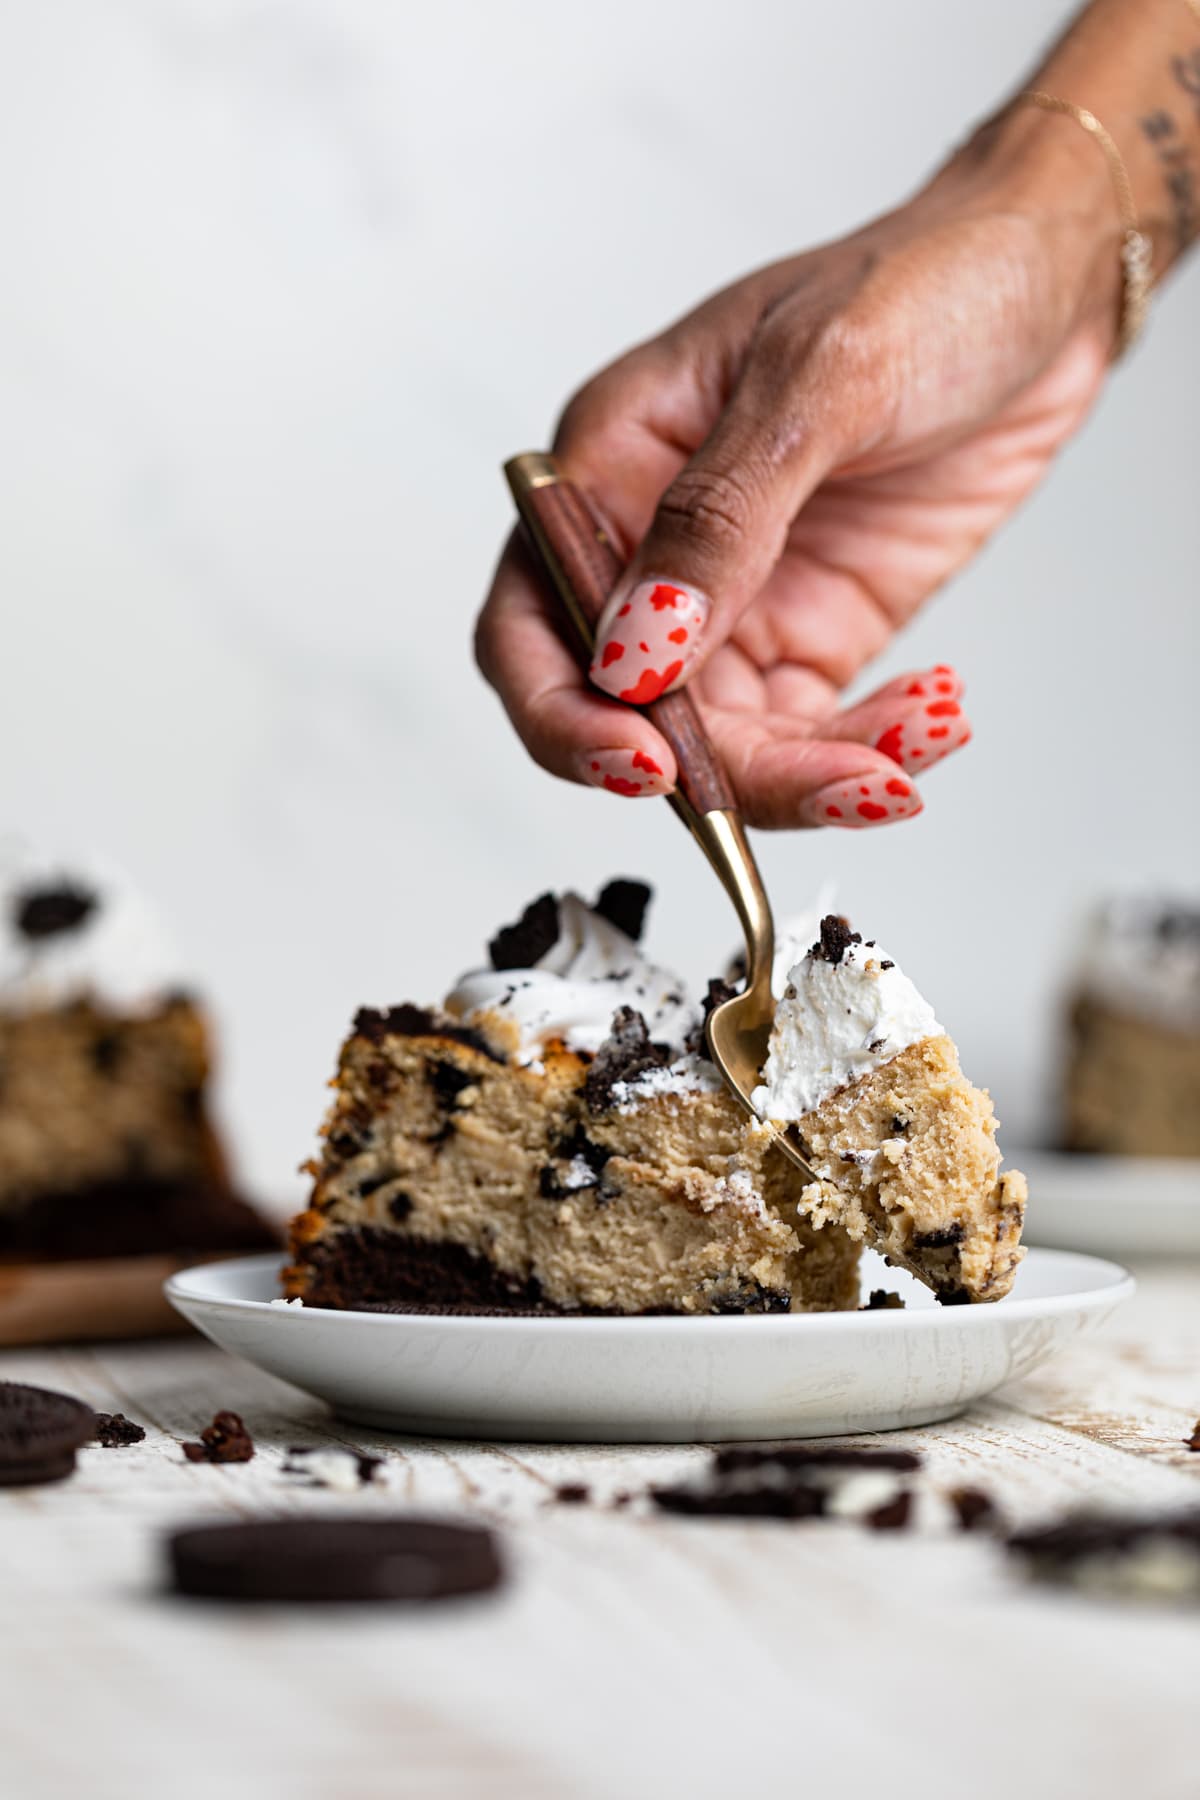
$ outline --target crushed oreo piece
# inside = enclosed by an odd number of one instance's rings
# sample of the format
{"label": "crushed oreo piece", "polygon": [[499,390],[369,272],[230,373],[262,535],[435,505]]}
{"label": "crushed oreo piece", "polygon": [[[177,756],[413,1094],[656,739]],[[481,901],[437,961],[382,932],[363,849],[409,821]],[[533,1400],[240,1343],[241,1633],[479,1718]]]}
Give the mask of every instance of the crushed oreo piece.
{"label": "crushed oreo piece", "polygon": [[864,1522],[872,1531],[900,1530],[907,1528],[910,1522],[912,1506],[912,1493],[902,1488],[893,1498],[864,1515]]}
{"label": "crushed oreo piece", "polygon": [[479,1052],[493,1062],[503,1063],[504,1058],[497,1054],[480,1032],[435,1016],[429,1009],[406,1002],[386,1009],[362,1008],[356,1013],[353,1024],[354,1033],[378,1044],[390,1035],[443,1038]]}
{"label": "crushed oreo piece", "polygon": [[912,1451],[862,1449],[855,1447],[803,1442],[770,1446],[731,1446],[715,1453],[713,1467],[718,1474],[776,1465],[791,1470],[840,1469],[856,1472],[879,1472],[914,1473],[922,1467],[922,1456]]}
{"label": "crushed oreo piece", "polygon": [[383,1458],[362,1453],[345,1446],[289,1446],[281,1470],[284,1476],[302,1478],[295,1484],[350,1493],[373,1482],[376,1471],[384,1466]]}
{"label": "crushed oreo piece", "polygon": [[847,951],[851,946],[862,942],[861,934],[852,931],[847,919],[839,915],[828,914],[821,920],[819,941],[813,945],[808,954],[815,960],[822,960],[834,966],[840,965]]}
{"label": "crushed oreo piece", "polygon": [[1034,1578],[1110,1594],[1124,1594],[1147,1598],[1200,1600],[1200,1513],[1200,1509],[1183,1513],[1156,1515],[1077,1513],[1049,1526],[1019,1532],[1006,1539],[1008,1550],[1021,1558]]}
{"label": "crushed oreo piece", "polygon": [[185,1458],[192,1462],[228,1463],[250,1461],[255,1453],[254,1443],[240,1416],[230,1410],[220,1410],[214,1416],[213,1421],[200,1433],[200,1441],[184,1442],[181,1447]]}
{"label": "crushed oreo piece", "polygon": [[640,941],[644,927],[646,912],[653,895],[653,890],[647,883],[629,878],[617,878],[605,884],[594,904],[593,910],[635,942]]}
{"label": "crushed oreo piece", "polygon": [[404,1223],[413,1211],[414,1203],[411,1196],[403,1191],[399,1191],[389,1198],[388,1203],[389,1214],[396,1223]]}
{"label": "crushed oreo piece", "polygon": [[890,1128],[893,1135],[906,1135],[911,1126],[912,1120],[898,1115],[893,1115],[890,1122]]}
{"label": "crushed oreo piece", "polygon": [[145,1440],[146,1428],[128,1419],[122,1412],[111,1413],[99,1412],[96,1416],[95,1440],[104,1448],[127,1447]]}
{"label": "crushed oreo piece", "polygon": [[825,1497],[820,1489],[801,1480],[788,1482],[774,1481],[756,1484],[716,1484],[704,1487],[687,1484],[651,1489],[649,1495],[654,1505],[662,1510],[688,1516],[769,1517],[791,1519],[817,1517],[824,1511]]}
{"label": "crushed oreo piece", "polygon": [[560,931],[560,914],[558,900],[552,892],[546,892],[530,903],[516,923],[503,927],[490,942],[488,947],[492,968],[497,971],[532,968],[557,942]]}
{"label": "crushed oreo piece", "polygon": [[870,1292],[867,1302],[857,1310],[867,1312],[883,1310],[901,1310],[905,1308],[905,1301],[897,1292],[883,1289],[875,1289]]}
{"label": "crushed oreo piece", "polygon": [[561,1504],[582,1504],[588,1502],[591,1497],[591,1490],[586,1484],[578,1482],[561,1484],[556,1490],[555,1499]]}
{"label": "crushed oreo piece", "polygon": [[948,1498],[954,1510],[960,1530],[967,1533],[978,1531],[992,1531],[998,1528],[1000,1517],[999,1509],[989,1495],[981,1489],[965,1486],[950,1490]]}
{"label": "crushed oreo piece", "polygon": [[671,1059],[669,1048],[650,1040],[645,1019],[639,1011],[629,1007],[621,1007],[614,1015],[610,1035],[601,1046],[587,1072],[584,1091],[588,1107],[594,1113],[602,1113],[613,1105],[612,1087],[619,1082],[629,1082],[649,1070],[665,1066]]}
{"label": "crushed oreo piece", "polygon": [[1200,1419],[1198,1419],[1194,1427],[1190,1438],[1182,1440],[1189,1451],[1200,1453]]}
{"label": "crushed oreo piece", "polygon": [[732,982],[721,978],[711,978],[708,983],[707,991],[702,1001],[702,1019],[700,1025],[687,1037],[685,1049],[692,1054],[710,1060],[705,1028],[712,1013],[717,1007],[736,996],[739,990]]}
{"label": "crushed oreo piece", "polygon": [[98,895],[69,881],[58,886],[24,890],[13,898],[12,917],[15,928],[26,939],[36,942],[75,930],[82,926],[99,905]]}
{"label": "crushed oreo piece", "polygon": [[854,1518],[877,1530],[900,1529],[909,1522],[912,1496],[899,1478],[919,1469],[922,1460],[912,1452],[863,1450],[850,1447],[802,1444],[770,1446],[733,1446],[715,1453],[705,1479],[650,1490],[650,1498],[662,1510],[694,1516],[802,1518]]}
{"label": "crushed oreo piece", "polygon": [[602,1189],[603,1171],[611,1155],[609,1150],[593,1141],[578,1120],[569,1133],[558,1138],[551,1146],[553,1160],[542,1166],[539,1172],[539,1190],[543,1197],[561,1200],[585,1190]]}

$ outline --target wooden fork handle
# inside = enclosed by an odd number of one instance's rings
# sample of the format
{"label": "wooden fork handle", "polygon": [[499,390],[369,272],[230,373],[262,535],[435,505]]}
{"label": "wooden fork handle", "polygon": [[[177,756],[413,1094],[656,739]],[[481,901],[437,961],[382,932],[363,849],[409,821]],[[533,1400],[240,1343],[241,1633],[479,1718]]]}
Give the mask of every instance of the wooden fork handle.
{"label": "wooden fork handle", "polygon": [[[564,476],[553,456],[528,452],[505,463],[505,474],[535,558],[571,627],[582,662],[590,663],[597,622],[624,569],[620,558],[584,491]],[[736,810],[736,798],[690,695],[682,689],[641,709],[670,744],[676,758],[678,790],[697,814]]]}

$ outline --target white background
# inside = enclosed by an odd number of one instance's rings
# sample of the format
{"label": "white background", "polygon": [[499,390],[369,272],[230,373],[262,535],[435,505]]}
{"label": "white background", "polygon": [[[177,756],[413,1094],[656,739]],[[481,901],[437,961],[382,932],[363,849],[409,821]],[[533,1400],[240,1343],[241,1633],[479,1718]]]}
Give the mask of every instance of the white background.
{"label": "white background", "polygon": [[[1062,15],[1042,0],[986,8],[945,0],[830,6],[792,0],[445,3],[255,4],[246,0],[41,0],[0,14],[0,594],[3,598],[0,824],[58,852],[96,849],[126,865],[161,904],[220,1019],[225,1107],[245,1169],[281,1205],[296,1195],[339,1040],[357,1003],[436,998],[497,924],[547,884],[593,887],[612,871],[649,874],[660,889],[652,946],[697,979],[716,970],[734,936],[723,899],[668,810],[558,786],[528,763],[470,662],[470,623],[509,513],[497,466],[508,453],[545,442],[559,405],[584,374],[745,268],[849,227],[906,192],[1026,69]],[[796,834],[761,844],[780,912],[835,876],[844,909],[899,956],[959,1039],[969,1072],[992,1086],[1014,1141],[1046,1126],[1060,962],[1083,906],[1112,886],[1197,887],[1196,268],[1156,308],[1149,336],[1032,505],[869,677],[947,659],[967,675],[976,743],[930,780],[922,819],[878,834]]]}

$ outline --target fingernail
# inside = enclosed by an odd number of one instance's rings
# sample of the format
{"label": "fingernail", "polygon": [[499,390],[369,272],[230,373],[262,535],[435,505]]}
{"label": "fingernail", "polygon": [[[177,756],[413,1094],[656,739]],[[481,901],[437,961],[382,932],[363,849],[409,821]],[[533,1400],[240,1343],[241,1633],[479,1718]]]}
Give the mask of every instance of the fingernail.
{"label": "fingernail", "polygon": [[592,785],[620,795],[632,797],[663,796],[671,791],[672,783],[666,779],[659,764],[644,752],[625,749],[597,749],[586,753],[581,760],[582,777]]}
{"label": "fingernail", "polygon": [[856,829],[914,816],[923,810],[923,802],[912,784],[899,775],[872,774],[863,778],[829,784],[811,796],[808,806],[809,822],[814,825]]}
{"label": "fingernail", "polygon": [[903,713],[877,739],[874,747],[910,773],[917,773],[932,766],[971,740],[971,727],[960,703],[963,684],[953,669],[946,665],[938,665],[926,675],[916,678],[902,698]]}
{"label": "fingernail", "polygon": [[696,589],[648,579],[638,584],[619,604],[597,642],[589,676],[596,686],[617,699],[636,705],[647,705],[657,699],[679,679],[694,656],[710,607],[708,599]]}

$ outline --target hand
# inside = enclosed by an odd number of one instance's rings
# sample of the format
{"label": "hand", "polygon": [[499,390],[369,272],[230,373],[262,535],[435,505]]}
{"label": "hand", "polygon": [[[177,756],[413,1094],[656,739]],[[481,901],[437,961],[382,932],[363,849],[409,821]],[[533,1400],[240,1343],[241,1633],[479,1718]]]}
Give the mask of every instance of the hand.
{"label": "hand", "polygon": [[922,804],[911,778],[969,739],[958,676],[944,666],[900,678],[851,708],[839,709],[839,691],[1020,504],[1085,415],[1104,378],[1115,316],[1115,245],[1099,159],[1023,120],[1016,150],[998,127],[980,136],[912,203],[844,240],[751,274],[592,379],[567,406],[554,446],[568,473],[590,493],[632,563],[602,618],[589,682],[560,634],[557,620],[515,539],[505,550],[477,629],[477,658],[534,758],[553,773],[635,796],[668,792],[676,775],[671,750],[647,718],[606,696],[645,703],[687,680],[750,823],[768,827],[868,825],[916,815]]}

